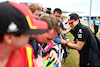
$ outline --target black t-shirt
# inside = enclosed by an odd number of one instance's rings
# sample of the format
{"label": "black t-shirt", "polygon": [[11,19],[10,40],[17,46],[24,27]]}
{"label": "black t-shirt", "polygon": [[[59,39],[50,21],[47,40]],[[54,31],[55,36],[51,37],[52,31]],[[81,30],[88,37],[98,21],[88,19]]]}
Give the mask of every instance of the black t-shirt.
{"label": "black t-shirt", "polygon": [[[71,29],[71,32],[74,36],[76,41],[81,41],[85,43],[83,47],[79,52],[80,56],[80,67],[88,66],[95,65],[95,63],[94,57],[98,58],[97,57],[97,53],[96,55],[95,53],[91,48],[91,44],[95,49],[99,48],[96,46],[94,46],[98,44],[96,42],[93,35],[92,34],[92,33],[89,28],[85,26],[80,23],[78,23],[72,31]],[[99,66],[100,64],[98,65],[97,63],[96,65]],[[80,45],[81,45],[81,44],[80,43]]]}

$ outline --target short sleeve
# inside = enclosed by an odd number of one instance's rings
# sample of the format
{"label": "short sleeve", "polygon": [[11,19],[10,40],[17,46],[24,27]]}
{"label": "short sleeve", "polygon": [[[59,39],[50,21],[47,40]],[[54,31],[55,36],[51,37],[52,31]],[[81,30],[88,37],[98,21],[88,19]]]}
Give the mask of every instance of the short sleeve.
{"label": "short sleeve", "polygon": [[89,30],[85,27],[81,27],[83,28],[79,29],[77,35],[78,41],[81,41],[86,42],[88,38],[89,34]]}

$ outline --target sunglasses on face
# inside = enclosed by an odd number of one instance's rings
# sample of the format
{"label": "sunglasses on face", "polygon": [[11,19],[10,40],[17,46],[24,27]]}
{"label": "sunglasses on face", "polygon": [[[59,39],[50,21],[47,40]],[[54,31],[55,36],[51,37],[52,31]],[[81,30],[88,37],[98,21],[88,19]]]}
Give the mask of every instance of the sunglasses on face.
{"label": "sunglasses on face", "polygon": [[70,23],[68,24],[74,24],[72,23],[74,22]]}
{"label": "sunglasses on face", "polygon": [[61,16],[55,15],[57,17],[61,18]]}

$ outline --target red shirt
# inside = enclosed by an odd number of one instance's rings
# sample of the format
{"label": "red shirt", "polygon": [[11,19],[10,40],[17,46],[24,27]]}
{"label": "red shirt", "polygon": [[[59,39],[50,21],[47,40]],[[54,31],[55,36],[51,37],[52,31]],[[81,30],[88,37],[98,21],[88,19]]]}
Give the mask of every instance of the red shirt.
{"label": "red shirt", "polygon": [[36,67],[35,62],[33,62],[33,58],[35,61],[35,58],[33,54],[34,54],[33,51],[32,47],[28,44],[25,44],[27,45],[23,48],[16,50],[12,52],[7,63],[5,67]]}

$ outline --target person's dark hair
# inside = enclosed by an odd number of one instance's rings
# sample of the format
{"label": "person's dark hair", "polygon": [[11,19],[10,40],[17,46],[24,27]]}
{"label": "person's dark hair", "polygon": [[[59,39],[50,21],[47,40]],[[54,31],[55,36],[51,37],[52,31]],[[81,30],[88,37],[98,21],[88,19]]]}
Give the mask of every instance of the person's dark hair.
{"label": "person's dark hair", "polygon": [[51,13],[51,8],[47,8],[47,9],[46,13],[49,14]]}
{"label": "person's dark hair", "polygon": [[53,13],[58,12],[60,14],[62,14],[62,10],[59,8],[55,8],[53,12]]}
{"label": "person's dark hair", "polygon": [[60,30],[57,20],[53,17],[55,16],[49,15],[44,15],[40,17],[39,20],[42,20],[47,22],[48,24],[49,29],[47,30],[53,29],[59,34],[60,34]]}
{"label": "person's dark hair", "polygon": [[[0,34],[0,42],[4,41],[3,40],[4,34]],[[12,34],[19,37],[20,36],[22,35],[20,34]],[[9,35],[10,35],[10,34],[9,33]]]}

